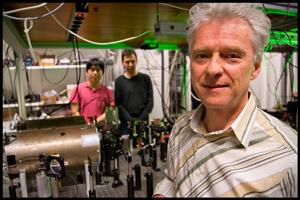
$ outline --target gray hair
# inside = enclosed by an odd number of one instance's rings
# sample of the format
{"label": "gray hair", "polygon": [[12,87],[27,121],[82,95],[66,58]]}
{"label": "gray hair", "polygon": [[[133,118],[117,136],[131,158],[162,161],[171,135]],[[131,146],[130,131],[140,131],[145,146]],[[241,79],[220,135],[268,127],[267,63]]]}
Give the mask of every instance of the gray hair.
{"label": "gray hair", "polygon": [[193,46],[195,33],[198,27],[202,25],[203,23],[212,21],[215,19],[221,20],[222,19],[240,18],[246,20],[249,24],[253,32],[251,39],[252,44],[254,52],[254,57],[253,59],[254,63],[261,60],[264,52],[264,48],[266,47],[268,43],[270,38],[269,33],[271,26],[271,22],[269,18],[260,10],[248,3],[198,3],[192,7],[189,12],[189,18],[187,22],[188,29],[187,34],[187,41],[189,45],[189,51],[191,55]]}

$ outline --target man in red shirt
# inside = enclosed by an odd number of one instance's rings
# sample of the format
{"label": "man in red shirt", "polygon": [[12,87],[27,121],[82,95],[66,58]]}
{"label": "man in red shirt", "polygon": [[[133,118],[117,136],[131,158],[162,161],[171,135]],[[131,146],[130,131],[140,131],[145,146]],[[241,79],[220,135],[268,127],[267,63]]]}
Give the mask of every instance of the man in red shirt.
{"label": "man in red shirt", "polygon": [[104,63],[96,58],[89,61],[86,66],[86,74],[89,79],[85,82],[78,84],[78,90],[76,85],[73,89],[70,97],[71,105],[72,116],[76,116],[83,115],[87,123],[90,124],[90,117],[94,118],[93,119],[93,125],[95,122],[95,116],[97,116],[97,124],[101,121],[105,121],[105,106],[113,106],[115,105],[114,101],[114,97],[112,91],[105,86],[100,83],[100,79],[101,79],[104,73]]}

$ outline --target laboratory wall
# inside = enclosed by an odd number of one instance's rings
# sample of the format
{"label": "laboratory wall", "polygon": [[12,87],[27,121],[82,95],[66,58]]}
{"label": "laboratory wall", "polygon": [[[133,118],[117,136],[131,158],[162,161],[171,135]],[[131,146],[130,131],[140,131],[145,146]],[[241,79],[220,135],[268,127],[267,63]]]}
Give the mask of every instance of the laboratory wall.
{"label": "laboratory wall", "polygon": [[[250,86],[249,91],[251,91],[255,98],[257,103],[260,108],[265,110],[272,111],[276,110],[278,104],[285,104],[292,100],[293,95],[298,93],[298,68],[286,63],[285,59],[281,52],[266,52],[264,57],[261,63],[261,70],[259,76],[254,80],[250,82]],[[295,52],[292,57],[291,61],[296,67],[298,64],[298,54],[299,53]]]}

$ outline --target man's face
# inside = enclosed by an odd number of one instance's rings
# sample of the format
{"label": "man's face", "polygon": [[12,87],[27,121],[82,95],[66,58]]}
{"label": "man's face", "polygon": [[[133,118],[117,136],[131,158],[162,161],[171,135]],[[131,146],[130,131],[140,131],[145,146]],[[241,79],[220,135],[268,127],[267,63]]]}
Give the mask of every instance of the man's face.
{"label": "man's face", "polygon": [[91,68],[86,71],[86,75],[87,75],[90,82],[93,83],[98,83],[101,79],[103,75],[103,73],[102,69],[98,66],[96,66],[92,65]]}
{"label": "man's face", "polygon": [[260,69],[260,62],[254,65],[253,60],[254,54],[250,39],[252,31],[247,22],[241,19],[233,19],[220,21],[216,20],[210,23],[206,23],[197,29],[195,34],[192,54],[190,55],[191,61],[191,76],[193,88],[204,105],[208,108],[234,108],[245,105],[248,99],[248,91],[250,80],[254,80],[258,76]]}
{"label": "man's face", "polygon": [[122,63],[122,64],[125,68],[127,72],[132,73],[130,72],[135,72],[137,63],[137,60],[134,54],[129,55],[131,56],[124,56]]}

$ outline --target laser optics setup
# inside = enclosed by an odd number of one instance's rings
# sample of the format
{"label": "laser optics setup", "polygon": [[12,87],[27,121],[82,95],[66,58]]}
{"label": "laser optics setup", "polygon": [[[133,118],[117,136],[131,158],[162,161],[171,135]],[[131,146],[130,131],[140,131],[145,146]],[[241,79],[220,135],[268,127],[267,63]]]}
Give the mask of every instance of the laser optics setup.
{"label": "laser optics setup", "polygon": [[[128,165],[128,174],[126,179],[127,187],[127,193],[129,198],[134,198],[134,191],[142,191],[142,185],[141,166],[147,167],[147,171],[144,176],[146,178],[147,198],[153,195],[153,171],[161,171],[157,166],[157,141],[161,140],[161,161],[165,162],[166,154],[166,144],[164,135],[168,134],[169,127],[159,120],[151,123],[151,113],[148,122],[128,122],[131,131],[129,143],[130,148],[126,150],[123,147],[124,140],[120,134],[118,122],[118,107],[106,107],[106,120],[105,118],[106,129],[102,130],[103,123],[98,124],[95,116],[95,124],[92,123],[93,117],[90,118],[91,122],[89,126],[84,120],[80,120],[78,116],[75,117],[77,122],[72,124],[72,117],[59,119],[67,121],[66,126],[61,127],[62,121],[59,125],[55,120],[51,119],[45,123],[46,127],[39,129],[32,126],[34,123],[37,128],[42,121],[27,123],[28,129],[23,125],[22,130],[5,134],[4,157],[6,164],[6,171],[10,180],[9,193],[11,198],[20,197],[29,197],[26,178],[35,174],[37,189],[37,195],[39,198],[46,197],[60,197],[60,187],[61,181],[69,171],[84,171],[84,187],[86,196],[93,198],[97,196],[95,188],[98,185],[108,185],[109,181],[102,181],[102,176],[112,176],[113,180],[111,186],[115,188],[122,186],[123,182],[120,178],[119,156],[124,155]],[[132,168],[133,156],[141,157],[141,165],[137,164]],[[21,191],[21,195],[17,195],[16,189],[17,187],[12,181],[19,177],[19,187]],[[132,153],[133,147],[140,149],[136,155]],[[111,160],[113,163],[113,169],[111,169]],[[132,170],[136,170],[134,176]],[[115,114],[115,120],[112,119]],[[94,186],[94,177],[96,180]],[[142,138],[142,142],[138,141]],[[136,144],[144,144],[140,146]],[[136,131],[137,126],[139,131]]]}

